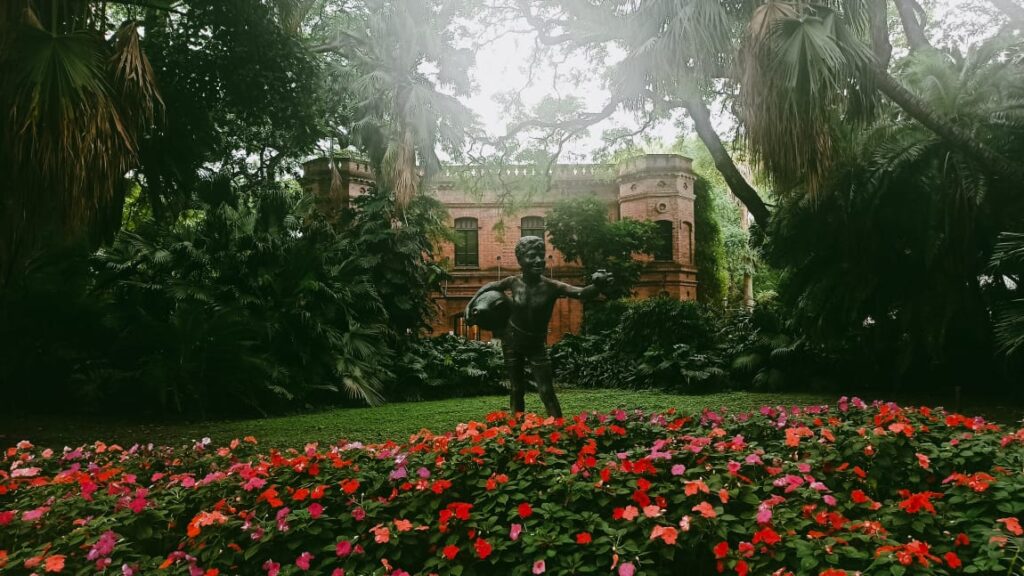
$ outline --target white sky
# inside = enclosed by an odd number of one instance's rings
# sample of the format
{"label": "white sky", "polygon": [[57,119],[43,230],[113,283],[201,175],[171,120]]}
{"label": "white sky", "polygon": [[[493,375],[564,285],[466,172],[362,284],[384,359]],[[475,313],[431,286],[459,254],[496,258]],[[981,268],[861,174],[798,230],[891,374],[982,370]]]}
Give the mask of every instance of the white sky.
{"label": "white sky", "polygon": [[[476,65],[470,73],[478,91],[465,102],[477,115],[488,133],[493,136],[503,135],[511,116],[495,99],[499,94],[521,89],[522,100],[528,109],[547,96],[575,96],[584,100],[587,111],[599,111],[610,96],[601,86],[601,79],[595,73],[594,67],[581,57],[569,60],[559,66],[561,81],[555,82],[556,70],[550,63],[542,62],[533,67],[533,79],[530,78],[530,59],[533,49],[533,34],[488,30],[489,36],[498,38],[477,51]],[[943,43],[942,37],[965,48],[967,44],[994,32],[991,6],[987,0],[922,0],[935,24],[927,28],[936,42]],[[592,127],[588,136],[567,147],[561,158],[563,162],[589,161],[591,153],[601,145],[600,136],[604,130],[612,128],[637,128],[641,124],[629,114],[620,111],[608,119]],[[647,134],[670,145],[680,134],[678,120],[659,123]],[[720,110],[712,109],[713,117],[720,134],[725,137],[734,125],[734,119]],[[893,40],[897,43],[899,30],[893,30]],[[577,85],[568,78],[585,79]],[[476,42],[488,38],[474,38]]]}
{"label": "white sky", "polygon": [[[601,78],[595,74],[594,66],[582,57],[569,58],[556,69],[551,63],[543,61],[533,66],[533,77],[530,76],[530,60],[533,49],[533,34],[507,34],[478,50],[476,56],[476,66],[469,72],[478,91],[464,102],[477,114],[486,131],[493,136],[504,135],[512,115],[495,99],[500,95],[512,91],[521,91],[521,99],[528,109],[548,96],[562,97],[573,96],[580,98],[584,103],[586,111],[600,111],[610,96],[602,87]],[[620,110],[606,120],[591,127],[589,135],[567,146],[562,155],[562,162],[588,161],[591,153],[602,144],[601,135],[604,130],[615,128],[637,129],[641,124],[633,115]],[[654,126],[649,134],[670,145],[676,138],[680,128],[667,121]]]}

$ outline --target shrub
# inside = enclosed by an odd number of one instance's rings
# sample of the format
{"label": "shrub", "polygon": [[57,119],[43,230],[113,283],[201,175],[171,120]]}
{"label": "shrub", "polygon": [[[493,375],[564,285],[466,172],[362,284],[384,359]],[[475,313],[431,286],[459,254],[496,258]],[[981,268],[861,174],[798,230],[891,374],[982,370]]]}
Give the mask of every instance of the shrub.
{"label": "shrub", "polygon": [[435,338],[425,339],[411,339],[405,342],[395,369],[396,375],[394,385],[387,396],[394,400],[415,400],[473,396],[505,393],[505,370],[501,348],[495,344],[470,340],[452,335],[443,335]]}
{"label": "shrub", "polygon": [[21,442],[0,456],[0,568],[14,573],[115,571],[122,574],[229,574],[528,574],[611,573],[620,575],[678,573],[680,566],[698,576],[721,573],[838,576],[860,574],[946,575],[955,573],[1008,574],[1020,569],[1024,510],[1024,429],[1012,433],[982,420],[927,408],[904,408],[891,403],[868,404],[843,398],[836,407],[773,408],[737,415],[626,412],[586,413],[564,420],[497,412],[438,436],[425,431],[406,441],[367,446],[354,442],[262,453],[252,437],[215,446],[207,439],[179,448],[94,444],[57,452]]}
{"label": "shrub", "polygon": [[706,308],[693,302],[682,302],[665,297],[625,302],[609,303],[593,312],[588,312],[584,337],[566,336],[552,348],[557,377],[568,383],[584,387],[658,388],[681,391],[697,391],[707,389],[723,383],[725,359],[718,343],[716,320]]}

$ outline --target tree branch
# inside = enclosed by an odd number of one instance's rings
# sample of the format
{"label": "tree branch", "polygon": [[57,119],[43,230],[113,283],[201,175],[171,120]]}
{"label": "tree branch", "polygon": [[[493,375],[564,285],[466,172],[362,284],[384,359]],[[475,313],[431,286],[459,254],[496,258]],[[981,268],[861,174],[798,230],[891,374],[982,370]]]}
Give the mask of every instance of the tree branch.
{"label": "tree branch", "polygon": [[931,45],[924,33],[923,25],[917,18],[916,2],[912,0],[894,0],[896,6],[909,44],[912,51],[932,49]]}
{"label": "tree branch", "polygon": [[714,128],[711,122],[710,112],[707,106],[699,96],[680,102],[686,108],[694,124],[696,132],[713,158],[716,167],[722,175],[734,196],[739,199],[762,228],[766,228],[770,219],[770,211],[758,193],[747,181],[739,171]]}

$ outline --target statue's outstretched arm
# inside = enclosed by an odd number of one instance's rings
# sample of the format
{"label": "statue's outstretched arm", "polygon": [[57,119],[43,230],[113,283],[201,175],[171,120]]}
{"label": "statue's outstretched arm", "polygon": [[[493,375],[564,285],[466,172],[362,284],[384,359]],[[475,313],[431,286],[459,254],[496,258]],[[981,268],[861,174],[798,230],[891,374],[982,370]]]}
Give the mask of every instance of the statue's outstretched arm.
{"label": "statue's outstretched arm", "polygon": [[584,300],[588,300],[594,298],[605,290],[612,280],[611,274],[602,270],[594,273],[591,277],[592,283],[583,287],[579,287],[557,281],[553,281],[559,289],[560,296]]}

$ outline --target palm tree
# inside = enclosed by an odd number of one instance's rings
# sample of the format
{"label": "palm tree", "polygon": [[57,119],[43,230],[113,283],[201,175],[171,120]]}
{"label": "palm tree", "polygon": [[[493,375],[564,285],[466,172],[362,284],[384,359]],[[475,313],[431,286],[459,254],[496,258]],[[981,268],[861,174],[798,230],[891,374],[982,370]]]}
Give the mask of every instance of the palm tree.
{"label": "palm tree", "polygon": [[[774,0],[755,8],[746,31],[740,62],[743,72],[740,96],[741,114],[753,153],[764,162],[771,175],[786,187],[805,181],[814,191],[822,188],[834,158],[832,126],[838,121],[861,118],[877,104],[876,91],[886,96],[904,113],[994,174],[1014,181],[1024,177],[1024,172],[990,144],[979,139],[957,119],[943,114],[891,75],[870,27],[882,25],[881,19],[870,17],[866,0],[820,0],[816,2],[790,2]],[[915,52],[931,52],[916,20],[902,0],[896,1]]]}
{"label": "palm tree", "polygon": [[124,21],[109,38],[104,37],[110,24],[104,2],[32,2],[28,0],[10,0],[0,10],[0,108],[8,113],[0,124],[0,165],[7,181],[0,214],[0,291],[41,247],[81,239],[94,243],[100,238],[110,238],[119,227],[124,193],[124,175],[136,166],[136,154],[140,133],[155,121],[160,103],[151,66],[140,48],[137,21]]}
{"label": "palm tree", "polygon": [[[1023,208],[1014,182],[996,176],[968,153],[911,118],[898,106],[882,103],[877,120],[866,127],[848,124],[831,127],[830,136],[838,152],[824,186],[830,193],[817,195],[806,184],[791,191],[775,214],[769,236],[774,263],[787,269],[783,292],[809,332],[820,340],[834,339],[847,345],[865,336],[901,354],[901,366],[942,366],[952,381],[970,376],[964,371],[990,369],[993,337],[988,302],[994,299],[995,275],[985,273],[1000,230],[1020,230]],[[899,79],[922,96],[926,106],[940,114],[974,127],[973,138],[1018,156],[1024,153],[1024,115],[1019,104],[1024,93],[1024,78],[1018,65],[1020,47],[997,38],[969,52],[961,61],[937,52],[922,52],[905,63]],[[1003,274],[1009,274],[1013,251],[1005,248]],[[1004,320],[1004,336],[1012,332],[1014,324]]]}
{"label": "palm tree", "polygon": [[379,169],[379,184],[394,193],[398,206],[404,208],[419,189],[423,178],[429,178],[440,166],[436,148],[438,144],[450,150],[457,150],[463,141],[470,113],[454,96],[468,92],[469,82],[466,75],[467,53],[452,49],[450,34],[445,30],[455,13],[432,2],[404,2],[389,0],[369,0],[361,12],[346,15],[334,28],[331,39],[315,50],[332,53],[341,60],[338,64],[354,68],[351,87],[357,98],[355,136],[368,151],[373,162]]}

